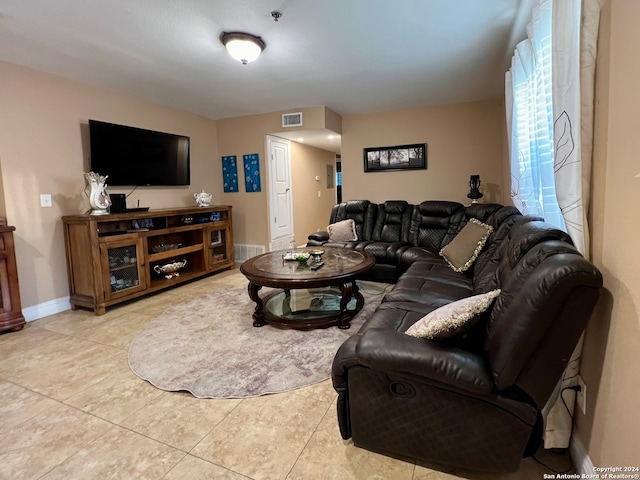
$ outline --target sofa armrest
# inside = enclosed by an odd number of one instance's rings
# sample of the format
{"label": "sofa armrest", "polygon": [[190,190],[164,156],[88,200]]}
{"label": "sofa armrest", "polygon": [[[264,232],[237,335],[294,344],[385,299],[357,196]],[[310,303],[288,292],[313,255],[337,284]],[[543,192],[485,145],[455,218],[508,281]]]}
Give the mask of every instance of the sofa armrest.
{"label": "sofa armrest", "polygon": [[321,245],[328,241],[329,239],[329,233],[325,231],[316,231],[318,232],[311,233],[308,237],[309,242],[307,244],[311,246]]}
{"label": "sofa armrest", "polygon": [[463,350],[447,345],[407,335],[401,332],[383,329],[370,329],[365,332],[359,340],[356,347],[356,356],[359,363],[374,370],[380,371],[412,374],[445,384],[477,394],[488,394],[494,390],[494,384],[483,359],[480,355]]}

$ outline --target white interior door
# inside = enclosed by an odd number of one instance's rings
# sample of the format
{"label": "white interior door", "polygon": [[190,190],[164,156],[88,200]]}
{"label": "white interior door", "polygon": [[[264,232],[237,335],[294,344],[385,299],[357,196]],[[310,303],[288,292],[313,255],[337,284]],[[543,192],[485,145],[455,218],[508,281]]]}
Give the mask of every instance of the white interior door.
{"label": "white interior door", "polygon": [[272,244],[279,240],[290,240],[293,236],[293,211],[291,185],[291,174],[290,141],[272,136],[268,136],[269,166],[270,204],[270,222],[271,240]]}

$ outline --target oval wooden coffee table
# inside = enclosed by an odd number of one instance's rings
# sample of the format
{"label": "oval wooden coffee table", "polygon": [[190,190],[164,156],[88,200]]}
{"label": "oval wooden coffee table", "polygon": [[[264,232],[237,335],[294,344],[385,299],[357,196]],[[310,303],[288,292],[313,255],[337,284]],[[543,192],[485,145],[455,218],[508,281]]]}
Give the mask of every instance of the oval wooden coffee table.
{"label": "oval wooden coffee table", "polygon": [[[284,260],[285,251],[271,252],[254,257],[241,264],[240,270],[249,280],[248,291],[250,298],[257,304],[253,315],[253,326],[258,327],[268,324],[281,327],[300,329],[324,328],[336,325],[343,329],[349,329],[352,318],[360,311],[364,304],[364,299],[356,283],[356,277],[372,268],[375,264],[375,257],[367,252],[350,250],[338,247],[309,247],[295,250],[296,252],[309,251],[320,249],[324,251],[322,258],[323,266],[316,270],[312,269],[314,262],[310,259],[307,265],[300,265],[296,260]],[[262,287],[273,287],[277,289],[261,298],[258,293]]]}

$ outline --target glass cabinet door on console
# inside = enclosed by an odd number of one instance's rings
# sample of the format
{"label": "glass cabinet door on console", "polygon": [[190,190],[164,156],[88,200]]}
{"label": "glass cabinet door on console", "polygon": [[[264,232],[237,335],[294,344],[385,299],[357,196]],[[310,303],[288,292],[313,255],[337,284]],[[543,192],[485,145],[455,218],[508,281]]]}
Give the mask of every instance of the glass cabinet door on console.
{"label": "glass cabinet door on console", "polygon": [[142,241],[138,239],[134,240],[126,240],[110,241],[102,243],[100,247],[103,270],[106,276],[103,280],[105,295],[107,300],[130,294],[134,292],[146,289],[145,278],[142,267]]}
{"label": "glass cabinet door on console", "polygon": [[208,260],[209,268],[212,268],[216,264],[227,261],[231,258],[231,256],[228,250],[230,247],[227,235],[227,230],[223,225],[218,228],[213,228],[205,230],[206,240],[206,244],[208,247]]}

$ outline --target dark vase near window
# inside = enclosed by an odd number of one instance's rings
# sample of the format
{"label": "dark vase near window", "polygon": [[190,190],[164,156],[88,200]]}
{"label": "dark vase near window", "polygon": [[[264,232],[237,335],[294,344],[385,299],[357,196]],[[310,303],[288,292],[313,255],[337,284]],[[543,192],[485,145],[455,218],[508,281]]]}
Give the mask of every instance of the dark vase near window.
{"label": "dark vase near window", "polygon": [[478,199],[482,198],[483,194],[480,191],[480,184],[481,184],[479,175],[471,175],[469,183],[470,191],[467,195],[468,198],[472,199],[472,203],[477,203]]}

